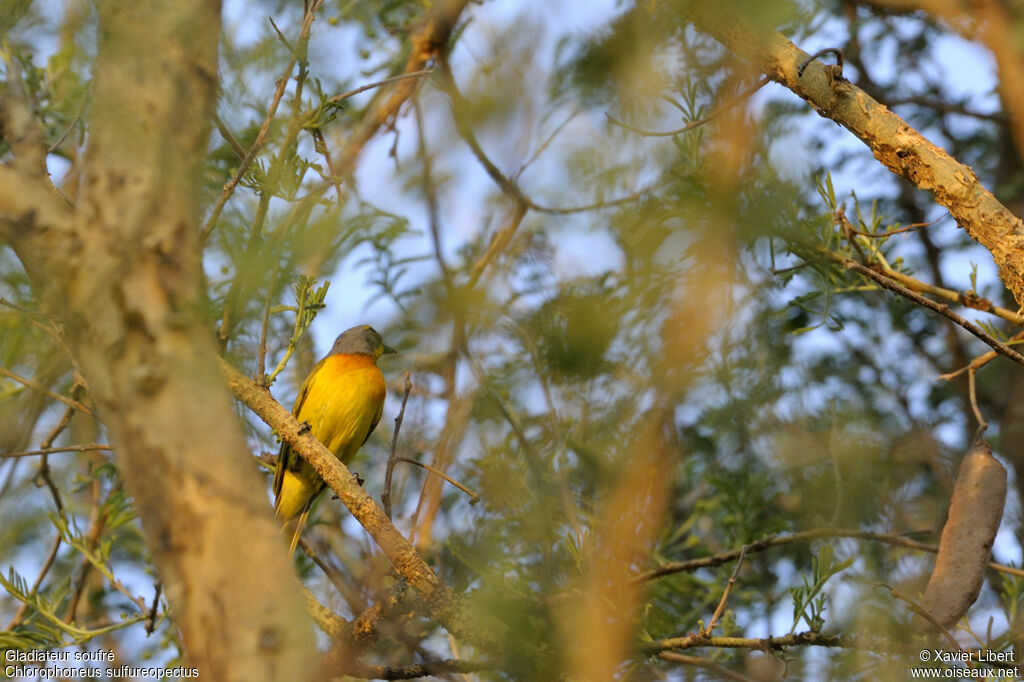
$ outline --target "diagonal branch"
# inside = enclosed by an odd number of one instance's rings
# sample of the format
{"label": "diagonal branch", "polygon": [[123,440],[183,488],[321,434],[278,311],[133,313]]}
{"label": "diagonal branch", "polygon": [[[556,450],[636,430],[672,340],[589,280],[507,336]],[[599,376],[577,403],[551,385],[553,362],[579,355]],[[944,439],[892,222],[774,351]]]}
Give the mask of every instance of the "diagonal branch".
{"label": "diagonal branch", "polygon": [[281,438],[312,464],[319,475],[373,538],[392,564],[398,574],[407,581],[424,602],[430,614],[450,632],[493,651],[497,638],[495,634],[472,623],[461,602],[431,569],[370,496],[358,483],[347,467],[320,443],[282,406],[275,400],[267,389],[261,388],[226,362],[220,361],[221,369],[233,394],[279,434]]}
{"label": "diagonal branch", "polygon": [[[420,82],[420,78],[404,78],[395,82],[394,87],[387,91],[383,91],[374,99],[359,125],[349,138],[333,165],[338,175],[345,177],[352,173],[358,158],[367,143],[385,123],[396,115],[403,104],[412,96]],[[411,50],[401,74],[405,76],[421,73],[444,49],[468,0],[442,0],[436,3],[428,15],[411,36]]]}
{"label": "diagonal branch", "polygon": [[23,237],[35,230],[51,231],[62,234],[68,232],[74,216],[67,202],[50,182],[46,166],[46,147],[42,131],[32,111],[31,103],[22,83],[16,59],[10,58],[6,60],[7,73],[6,82],[0,92],[0,129],[10,146],[11,160],[0,167],[0,237],[10,241],[16,249],[41,248]]}
{"label": "diagonal branch", "polygon": [[757,31],[738,20],[734,12],[727,14],[708,1],[695,4],[688,17],[698,29],[713,36],[739,57],[756,63],[768,77],[786,87],[811,104],[820,115],[834,121],[851,132],[870,148],[876,159],[895,174],[906,179],[919,188],[932,192],[937,202],[948,210],[960,227],[992,253],[1002,279],[1019,303],[1024,304],[1024,224],[983,185],[970,167],[959,162],[923,136],[896,114],[844,78],[835,67],[812,62],[800,76],[797,69],[810,58],[782,34],[774,31]]}
{"label": "diagonal branch", "polygon": [[[80,402],[62,395],[51,390],[45,386],[37,382],[17,374],[0,365],[0,376],[13,380],[31,389],[46,395],[53,399],[63,403],[69,407],[79,411],[88,416],[98,420],[97,415],[88,407]],[[46,454],[41,452],[35,454]]]}
{"label": "diagonal branch", "polygon": [[[275,91],[263,122],[251,147],[244,155],[234,175],[224,184],[215,206],[201,230],[201,239],[205,241],[216,226],[218,220],[225,206],[267,139],[270,128],[296,63],[305,58],[298,50],[293,50],[290,60],[281,78],[277,81]],[[311,29],[316,12],[323,0],[316,0],[311,7],[308,7],[304,15],[298,43],[302,51],[308,43]],[[230,134],[222,131],[223,136],[231,142]]]}
{"label": "diagonal branch", "polygon": [[999,353],[1013,360],[1019,364],[1024,365],[1024,357],[1019,353],[1004,343],[993,337],[973,323],[952,311],[947,305],[936,302],[915,292],[862,264],[852,260],[846,260],[843,264],[847,267],[872,280],[881,286],[905,297],[924,307],[931,309],[945,316],[980,339]]}

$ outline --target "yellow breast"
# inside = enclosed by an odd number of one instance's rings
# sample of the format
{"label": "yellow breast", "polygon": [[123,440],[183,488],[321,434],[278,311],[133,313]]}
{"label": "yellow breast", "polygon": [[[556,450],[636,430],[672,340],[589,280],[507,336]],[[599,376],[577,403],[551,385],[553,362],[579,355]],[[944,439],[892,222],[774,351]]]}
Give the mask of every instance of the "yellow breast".
{"label": "yellow breast", "polygon": [[[365,355],[336,355],[327,357],[316,366],[302,386],[293,412],[299,421],[308,423],[314,436],[344,463],[348,464],[373,430],[380,418],[386,394],[385,381],[373,358]],[[280,517],[287,520],[302,512],[323,487],[323,482],[311,465],[286,446],[282,446],[278,474],[275,478],[276,509]]]}
{"label": "yellow breast", "polygon": [[347,465],[367,438],[380,417],[386,392],[385,381],[373,358],[362,355],[337,355],[326,358],[311,375],[296,415],[299,420],[309,423],[314,436]]}

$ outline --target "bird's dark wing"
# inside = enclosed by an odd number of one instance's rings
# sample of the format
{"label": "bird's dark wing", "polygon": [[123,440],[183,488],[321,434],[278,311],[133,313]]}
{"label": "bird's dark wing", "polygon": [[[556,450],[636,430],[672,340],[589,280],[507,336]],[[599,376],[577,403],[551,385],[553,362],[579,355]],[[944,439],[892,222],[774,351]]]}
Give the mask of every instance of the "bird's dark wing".
{"label": "bird's dark wing", "polygon": [[385,401],[382,399],[368,431],[367,435],[362,444],[365,445],[365,443],[373,432],[378,424],[380,420],[382,415],[383,407]]}
{"label": "bird's dark wing", "polygon": [[[282,441],[273,483],[273,491],[276,499],[280,496],[281,488],[283,483],[284,473],[288,468],[296,455],[286,443]],[[308,395],[314,378],[324,363],[326,359],[320,361],[309,374],[302,385],[292,411],[293,416],[297,418]]]}

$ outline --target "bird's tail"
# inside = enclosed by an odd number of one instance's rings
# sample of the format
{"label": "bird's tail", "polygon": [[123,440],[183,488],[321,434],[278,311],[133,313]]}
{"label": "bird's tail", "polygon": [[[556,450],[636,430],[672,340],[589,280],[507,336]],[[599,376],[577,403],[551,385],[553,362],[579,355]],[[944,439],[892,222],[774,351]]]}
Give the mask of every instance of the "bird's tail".
{"label": "bird's tail", "polygon": [[[282,532],[286,532],[290,528],[292,528],[292,537],[289,547],[289,558],[293,556],[312,505],[312,498],[306,503],[301,512],[297,517],[287,518],[283,519]],[[283,495],[279,495],[275,501],[274,511],[276,516],[280,519],[282,518],[282,503]]]}
{"label": "bird's tail", "polygon": [[[311,507],[308,504],[306,507],[296,520],[295,526],[289,548],[289,558],[293,556]],[[286,523],[284,528],[287,528],[289,524]]]}

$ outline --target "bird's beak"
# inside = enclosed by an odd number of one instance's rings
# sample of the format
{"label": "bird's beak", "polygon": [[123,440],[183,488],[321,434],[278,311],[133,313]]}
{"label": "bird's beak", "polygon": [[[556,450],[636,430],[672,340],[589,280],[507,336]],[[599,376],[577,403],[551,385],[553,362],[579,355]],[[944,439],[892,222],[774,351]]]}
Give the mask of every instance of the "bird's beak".
{"label": "bird's beak", "polygon": [[382,354],[396,354],[397,352],[395,349],[387,345],[383,345],[382,350]]}

